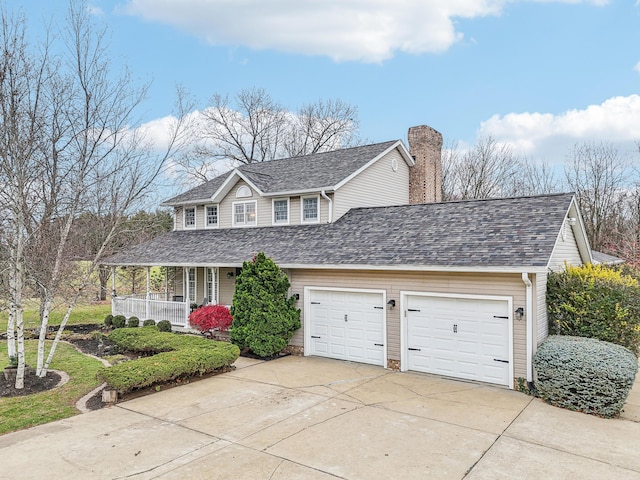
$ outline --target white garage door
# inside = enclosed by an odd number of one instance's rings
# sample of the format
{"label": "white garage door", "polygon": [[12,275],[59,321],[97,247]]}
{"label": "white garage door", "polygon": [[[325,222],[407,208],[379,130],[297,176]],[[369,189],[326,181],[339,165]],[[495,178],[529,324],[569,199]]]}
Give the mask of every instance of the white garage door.
{"label": "white garage door", "polygon": [[313,289],[306,294],[309,316],[309,354],[314,355],[384,366],[385,343],[384,338],[384,298],[382,293]]}
{"label": "white garage door", "polygon": [[407,363],[408,369],[418,371],[509,386],[510,381],[509,302],[503,299],[482,299],[478,298],[407,295],[406,300]]}

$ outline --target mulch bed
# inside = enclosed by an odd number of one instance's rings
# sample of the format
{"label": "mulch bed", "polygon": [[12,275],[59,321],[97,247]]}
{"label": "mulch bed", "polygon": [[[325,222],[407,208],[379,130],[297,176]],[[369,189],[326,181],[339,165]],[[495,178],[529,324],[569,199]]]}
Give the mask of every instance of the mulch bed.
{"label": "mulch bed", "polygon": [[24,396],[49,390],[55,387],[60,382],[61,378],[59,374],[50,371],[42,378],[36,376],[34,370],[25,375],[23,389],[15,389],[15,380],[6,381],[4,375],[0,375],[0,397],[15,397]]}

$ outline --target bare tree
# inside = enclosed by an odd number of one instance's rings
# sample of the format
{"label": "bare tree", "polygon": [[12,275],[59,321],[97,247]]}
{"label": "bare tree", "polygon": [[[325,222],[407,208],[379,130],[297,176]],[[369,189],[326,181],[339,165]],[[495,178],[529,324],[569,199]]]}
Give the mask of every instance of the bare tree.
{"label": "bare tree", "polygon": [[521,170],[521,160],[513,154],[511,147],[507,144],[502,144],[490,136],[484,138],[480,138],[474,147],[466,151],[461,151],[456,143],[444,149],[443,163],[443,198],[447,200],[464,199],[479,199],[514,195],[518,193],[517,186],[518,175]]}
{"label": "bare tree", "polygon": [[197,145],[190,154],[179,157],[176,161],[188,175],[200,182],[207,180],[213,172],[218,173],[211,165],[220,160],[227,160],[231,166],[267,161],[278,158],[308,154],[354,145],[359,141],[356,134],[359,125],[357,108],[339,100],[320,101],[302,106],[297,113],[289,112],[277,102],[263,89],[254,88],[242,90],[233,97],[214,93],[208,105],[202,112],[200,121],[195,123],[193,137],[197,139]]}
{"label": "bare tree", "polygon": [[[24,287],[31,286],[40,298],[40,333],[38,347],[37,375],[44,376],[56,349],[62,330],[93,272],[129,214],[140,207],[150,187],[163,169],[167,159],[182,146],[185,114],[191,108],[178,99],[175,121],[171,128],[167,150],[156,154],[138,129],[132,128],[136,123],[133,113],[144,97],[146,86],[135,89],[128,72],[114,73],[110,65],[104,30],[92,23],[85,1],[71,0],[64,36],[67,49],[55,56],[49,55],[50,43],[31,47],[25,39],[26,20],[3,13],[0,70],[0,105],[3,120],[0,124],[0,176],[7,187],[0,193],[0,208],[9,215],[3,226],[3,245],[7,252],[3,265],[9,273],[10,296],[9,354],[12,355],[12,335],[15,330],[17,338],[18,374],[15,387],[21,388],[24,371],[24,352],[22,302]],[[70,262],[77,255],[70,240],[74,224],[87,211],[107,220],[88,267],[82,275],[68,276]],[[45,362],[45,337],[53,301],[61,291],[61,282],[67,282],[65,290],[73,292],[67,300],[69,306]]]}
{"label": "bare tree", "polygon": [[359,124],[357,108],[339,100],[319,100],[314,103],[305,105],[299,109],[297,115],[291,117],[284,140],[284,148],[287,156],[297,156],[333,150],[359,143],[355,132]]}
{"label": "bare tree", "polygon": [[3,246],[5,251],[3,269],[8,275],[9,297],[8,350],[9,357],[17,358],[18,369],[15,388],[23,388],[25,360],[24,349],[23,296],[26,278],[26,268],[25,253],[29,239],[27,225],[34,206],[32,199],[37,197],[39,184],[38,167],[43,162],[39,156],[41,147],[41,133],[46,123],[46,114],[42,97],[46,75],[47,47],[43,47],[38,56],[30,50],[26,37],[26,21],[24,17],[11,16],[3,8],[1,15],[0,50],[0,108],[1,112],[0,133],[0,178],[4,187],[0,190],[0,205],[3,215]]}
{"label": "bare tree", "polygon": [[565,168],[565,173],[568,185],[576,194],[587,232],[592,248],[599,250],[606,246],[607,238],[611,238],[616,230],[615,221],[622,213],[625,188],[629,183],[629,159],[620,153],[612,143],[601,142],[576,144]]}

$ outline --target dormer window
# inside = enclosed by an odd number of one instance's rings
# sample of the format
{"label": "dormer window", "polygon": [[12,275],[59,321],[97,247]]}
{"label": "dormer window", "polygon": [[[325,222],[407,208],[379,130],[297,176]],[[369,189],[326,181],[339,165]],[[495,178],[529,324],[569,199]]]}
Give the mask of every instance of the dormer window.
{"label": "dormer window", "polygon": [[184,228],[195,228],[196,224],[196,208],[194,207],[188,207],[184,209]]}
{"label": "dormer window", "polygon": [[236,193],[236,198],[245,198],[250,197],[252,196],[252,192],[250,188],[244,185],[239,188],[238,189]]}
{"label": "dormer window", "polygon": [[302,201],[301,218],[302,223],[319,223],[319,196],[313,196],[311,197],[302,197]]}
{"label": "dormer window", "polygon": [[253,201],[235,202],[233,204],[233,226],[253,226],[257,225],[257,203],[254,199]]}

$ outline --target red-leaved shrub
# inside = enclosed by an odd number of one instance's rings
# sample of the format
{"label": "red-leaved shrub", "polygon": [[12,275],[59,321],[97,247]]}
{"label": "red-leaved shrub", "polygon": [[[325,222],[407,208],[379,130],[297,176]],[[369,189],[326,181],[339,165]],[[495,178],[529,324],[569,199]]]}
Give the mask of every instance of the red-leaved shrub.
{"label": "red-leaved shrub", "polygon": [[203,333],[216,330],[221,331],[227,331],[231,325],[233,319],[228,308],[223,305],[207,305],[199,308],[192,312],[189,317],[189,324]]}

